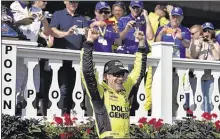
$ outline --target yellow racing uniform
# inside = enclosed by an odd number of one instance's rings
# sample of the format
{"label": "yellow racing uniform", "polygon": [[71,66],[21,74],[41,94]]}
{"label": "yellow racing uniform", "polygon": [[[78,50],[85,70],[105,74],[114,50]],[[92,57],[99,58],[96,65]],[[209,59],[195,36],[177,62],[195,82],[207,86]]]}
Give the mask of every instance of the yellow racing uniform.
{"label": "yellow racing uniform", "polygon": [[130,118],[129,116],[130,112],[130,102],[128,101],[128,97],[132,88],[138,80],[141,80],[144,76],[146,68],[146,62],[147,58],[146,53],[146,48],[140,48],[136,54],[136,60],[135,58],[134,68],[127,78],[123,85],[124,89],[119,92],[117,92],[108,86],[104,81],[101,83],[98,82],[97,72],[94,72],[93,61],[93,54],[92,56],[93,48],[93,43],[89,42],[85,42],[82,49],[80,58],[81,72],[80,72],[83,84],[85,87],[87,93],[90,98],[90,102],[92,106],[93,110],[95,114],[95,123],[97,131],[99,138],[129,138]]}

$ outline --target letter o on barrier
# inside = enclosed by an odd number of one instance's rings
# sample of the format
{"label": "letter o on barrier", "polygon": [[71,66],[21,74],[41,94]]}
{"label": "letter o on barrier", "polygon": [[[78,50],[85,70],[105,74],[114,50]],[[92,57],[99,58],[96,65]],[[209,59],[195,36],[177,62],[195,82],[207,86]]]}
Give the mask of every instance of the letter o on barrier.
{"label": "letter o on barrier", "polygon": [[[81,99],[82,97],[82,93],[78,91],[77,93],[76,91],[75,98],[77,99]],[[79,94],[81,95],[78,95]]]}
{"label": "letter o on barrier", "polygon": [[6,59],[4,62],[4,66],[7,68],[11,68],[12,66],[12,61],[10,59]]}
{"label": "letter o on barrier", "polygon": [[[12,94],[12,89],[9,87],[5,87],[4,89],[4,93],[7,97],[8,96]],[[8,90],[10,91],[7,91]]]}
{"label": "letter o on barrier", "polygon": [[[58,91],[53,91],[52,93],[52,97],[53,99],[57,99],[59,95]],[[54,94],[55,94],[55,95],[54,96]]]}
{"label": "letter o on barrier", "polygon": [[197,101],[200,102],[202,101],[202,96],[200,95],[197,96]]}
{"label": "letter o on barrier", "polygon": [[144,94],[140,94],[139,97],[140,100],[143,101],[145,100],[145,95]]}

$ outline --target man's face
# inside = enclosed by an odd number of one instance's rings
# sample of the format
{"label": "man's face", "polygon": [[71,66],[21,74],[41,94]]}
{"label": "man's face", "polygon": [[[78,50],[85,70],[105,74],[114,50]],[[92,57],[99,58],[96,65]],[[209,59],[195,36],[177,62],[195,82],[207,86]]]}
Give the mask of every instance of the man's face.
{"label": "man's face", "polygon": [[102,8],[104,9],[96,10],[95,13],[96,17],[100,20],[103,21],[108,19],[110,15],[111,12],[110,9],[106,8]]}
{"label": "man's face", "polygon": [[142,8],[141,8],[137,6],[132,6],[134,7],[129,6],[129,8],[131,12],[132,16],[136,17],[140,15],[142,11]]}
{"label": "man's face", "polygon": [[37,3],[41,9],[45,9],[47,4],[47,1],[39,0],[37,2]]}
{"label": "man's face", "polygon": [[183,19],[183,17],[178,15],[170,15],[170,20],[172,28],[173,27],[178,27],[181,23]]}
{"label": "man's face", "polygon": [[194,39],[199,39],[199,38],[201,34],[201,30],[197,28],[194,28],[190,29],[191,34],[191,38]]}
{"label": "man's face", "polygon": [[66,8],[71,11],[76,11],[78,7],[78,2],[77,1],[73,1],[69,0],[71,1],[65,1]]}
{"label": "man's face", "polygon": [[203,36],[207,38],[211,38],[210,39],[212,38],[211,32],[212,30],[207,28],[203,30]]}
{"label": "man's face", "polygon": [[107,76],[106,79],[107,77],[107,82],[108,86],[115,90],[117,92],[121,91],[123,88],[123,84],[125,80],[125,73],[123,72],[120,73],[110,74],[105,75]]}
{"label": "man's face", "polygon": [[124,15],[124,10],[119,6],[115,6],[113,9],[112,13],[115,18],[118,19]]}

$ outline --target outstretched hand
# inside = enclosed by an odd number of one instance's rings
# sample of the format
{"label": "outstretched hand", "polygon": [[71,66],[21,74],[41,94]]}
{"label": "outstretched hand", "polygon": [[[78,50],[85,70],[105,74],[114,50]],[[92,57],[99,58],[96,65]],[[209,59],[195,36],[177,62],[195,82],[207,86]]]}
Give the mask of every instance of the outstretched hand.
{"label": "outstretched hand", "polygon": [[87,41],[89,41],[94,42],[99,36],[100,35],[98,30],[94,28],[89,28],[91,29],[88,29],[87,37]]}
{"label": "outstretched hand", "polygon": [[139,42],[139,46],[144,47],[145,47],[145,36],[143,31],[136,31],[135,36],[135,37]]}

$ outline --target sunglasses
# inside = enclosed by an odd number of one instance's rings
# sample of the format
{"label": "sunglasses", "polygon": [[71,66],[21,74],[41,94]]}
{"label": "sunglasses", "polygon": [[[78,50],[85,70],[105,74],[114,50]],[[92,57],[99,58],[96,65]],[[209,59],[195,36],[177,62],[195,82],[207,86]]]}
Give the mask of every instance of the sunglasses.
{"label": "sunglasses", "polygon": [[112,75],[115,77],[120,78],[120,77],[124,78],[125,74],[124,72],[120,73],[113,73]]}
{"label": "sunglasses", "polygon": [[137,6],[133,6],[132,9],[135,9],[140,10],[141,8]]}
{"label": "sunglasses", "polygon": [[110,11],[105,11],[101,10],[100,9],[99,14],[104,14],[102,13],[106,14],[110,14]]}
{"label": "sunglasses", "polygon": [[204,29],[203,32],[206,32],[211,33],[211,30],[209,29]]}
{"label": "sunglasses", "polygon": [[70,4],[74,4],[78,3],[78,1],[69,1]]}

